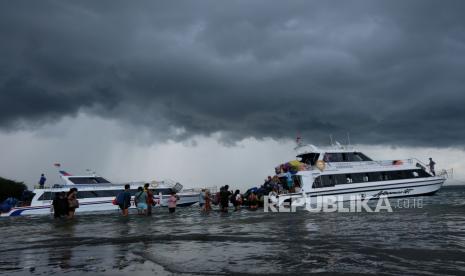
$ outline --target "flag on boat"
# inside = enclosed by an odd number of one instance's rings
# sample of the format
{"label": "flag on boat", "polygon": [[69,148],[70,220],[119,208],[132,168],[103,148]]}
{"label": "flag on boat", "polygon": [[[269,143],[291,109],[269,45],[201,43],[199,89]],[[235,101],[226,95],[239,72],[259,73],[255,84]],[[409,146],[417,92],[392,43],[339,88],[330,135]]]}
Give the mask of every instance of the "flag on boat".
{"label": "flag on boat", "polygon": [[299,134],[296,138],[296,140],[295,140],[297,145],[301,145],[302,139],[302,138]]}
{"label": "flag on boat", "polygon": [[65,171],[61,170],[59,171],[61,175],[62,174],[64,176],[70,176],[72,175],[68,173]]}
{"label": "flag on boat", "polygon": [[60,167],[62,165],[59,163],[55,163],[54,166],[56,167]]}

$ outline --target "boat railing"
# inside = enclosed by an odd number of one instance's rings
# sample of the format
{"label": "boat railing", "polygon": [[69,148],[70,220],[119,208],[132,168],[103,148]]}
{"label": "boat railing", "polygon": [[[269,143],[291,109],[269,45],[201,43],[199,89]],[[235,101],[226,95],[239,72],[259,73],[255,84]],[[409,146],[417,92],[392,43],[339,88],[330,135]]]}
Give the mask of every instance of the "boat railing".
{"label": "boat railing", "polygon": [[365,168],[382,167],[382,168],[395,166],[408,165],[415,165],[415,162],[422,164],[421,162],[413,158],[408,159],[389,160],[373,161],[350,162],[327,162],[326,165],[330,168],[338,169],[349,168]]}
{"label": "boat railing", "polygon": [[35,185],[34,184],[33,189],[48,189],[52,187],[48,186],[45,186]]}
{"label": "boat railing", "polygon": [[[408,158],[410,159],[390,160],[375,161],[359,162],[335,162],[331,163],[331,162],[326,163],[327,167],[331,169],[358,168],[356,169],[365,168],[369,168],[378,167],[383,168],[400,166],[404,165],[408,165],[417,167],[422,169],[430,173],[432,173],[430,166],[415,158]],[[449,169],[445,169],[437,170],[437,175],[447,178],[453,178],[453,168]],[[312,169],[316,169],[316,167],[312,167]]]}
{"label": "boat railing", "polygon": [[183,189],[182,193],[183,192],[188,192],[199,193],[204,191],[207,190],[212,194],[216,193],[218,189],[217,186],[212,186],[210,187],[195,188]]}
{"label": "boat railing", "polygon": [[451,169],[444,169],[440,170],[437,174],[439,176],[441,176],[447,179],[453,179],[454,172],[453,168],[449,168]]}
{"label": "boat railing", "polygon": [[[40,187],[39,185],[35,185],[33,189],[40,189],[57,190],[61,190],[64,188],[69,188],[69,189],[73,188],[77,188],[78,190],[81,188],[88,188],[97,189],[97,190],[102,188],[112,188],[119,187],[117,188],[124,186],[125,184],[111,183],[107,183],[101,184],[103,183],[99,184],[76,184],[72,185],[64,184],[55,184],[52,186],[46,186]],[[126,183],[132,185],[135,183]]]}

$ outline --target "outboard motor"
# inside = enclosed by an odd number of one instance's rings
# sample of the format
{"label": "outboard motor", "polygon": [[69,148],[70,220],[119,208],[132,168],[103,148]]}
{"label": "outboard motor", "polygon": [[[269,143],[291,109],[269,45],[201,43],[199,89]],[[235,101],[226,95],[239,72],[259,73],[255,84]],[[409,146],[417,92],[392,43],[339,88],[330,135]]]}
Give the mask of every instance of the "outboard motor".
{"label": "outboard motor", "polygon": [[177,193],[181,191],[183,187],[178,181],[172,188],[173,191]]}

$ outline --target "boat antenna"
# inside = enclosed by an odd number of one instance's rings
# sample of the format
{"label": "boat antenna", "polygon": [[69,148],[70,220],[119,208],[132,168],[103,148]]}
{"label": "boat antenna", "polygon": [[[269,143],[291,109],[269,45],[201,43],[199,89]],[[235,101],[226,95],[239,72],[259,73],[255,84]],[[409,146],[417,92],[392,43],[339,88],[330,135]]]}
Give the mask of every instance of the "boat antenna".
{"label": "boat antenna", "polygon": [[295,140],[296,143],[296,147],[293,149],[296,150],[300,148],[303,147],[303,139],[301,135],[299,134],[298,133]]}
{"label": "boat antenna", "polygon": [[64,177],[63,176],[62,172],[63,172],[61,167],[61,163],[60,162],[56,162],[53,164],[56,169],[57,169],[58,173],[58,174],[64,185],[66,185],[66,181]]}
{"label": "boat antenna", "polygon": [[352,147],[351,146],[350,138],[350,134],[351,133],[347,132],[347,138],[348,142],[347,140],[348,144],[348,148]]}
{"label": "boat antenna", "polygon": [[96,174],[96,171],[91,169],[86,169],[86,172],[93,175],[95,178]]}
{"label": "boat antenna", "polygon": [[333,145],[333,141],[332,134],[328,135],[330,136],[330,143],[332,147]]}

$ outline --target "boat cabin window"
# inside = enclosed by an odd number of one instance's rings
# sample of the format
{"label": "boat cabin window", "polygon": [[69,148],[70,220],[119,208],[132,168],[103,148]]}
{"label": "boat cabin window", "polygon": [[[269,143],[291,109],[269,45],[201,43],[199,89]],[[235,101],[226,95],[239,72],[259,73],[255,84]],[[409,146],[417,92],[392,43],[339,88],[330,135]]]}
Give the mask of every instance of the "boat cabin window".
{"label": "boat cabin window", "polygon": [[327,162],[343,162],[343,158],[342,153],[325,153],[324,157],[324,161]]}
{"label": "boat cabin window", "polygon": [[69,177],[68,180],[75,184],[106,184],[110,183],[109,181],[101,177]]}
{"label": "boat cabin window", "polygon": [[382,180],[386,180],[384,181],[390,180],[390,176],[391,174],[388,175],[386,172],[383,172],[382,175]]}
{"label": "boat cabin window", "polygon": [[331,187],[337,185],[368,182],[384,181],[395,180],[408,179],[422,177],[432,177],[429,173],[423,170],[419,169],[413,170],[388,171],[380,172],[358,173],[347,174],[343,174],[325,175],[315,178],[313,185],[313,188]]}
{"label": "boat cabin window", "polygon": [[358,152],[345,152],[341,153],[325,153],[323,160],[326,162],[357,162],[368,161],[372,161],[372,160],[362,153]]}
{"label": "boat cabin window", "polygon": [[[97,193],[98,197],[115,197],[123,190],[102,190],[98,191],[94,191]],[[80,191],[78,191],[78,197],[79,199],[79,195]]]}
{"label": "boat cabin window", "polygon": [[[78,189],[77,198],[79,199],[88,198],[109,197],[116,197],[119,193],[123,191],[122,189],[117,189],[119,190],[105,190],[85,191],[79,191]],[[55,192],[45,192],[37,199],[40,200],[53,200],[55,196]],[[131,189],[130,192],[133,197],[137,192],[137,189]]]}
{"label": "boat cabin window", "polygon": [[299,162],[305,163],[309,165],[314,166],[318,159],[320,155],[319,153],[306,153],[308,154],[303,154],[296,157],[300,158]]}
{"label": "boat cabin window", "polygon": [[352,180],[351,184],[352,183],[359,183],[365,182],[369,181],[364,179],[365,177],[367,178],[366,174],[356,173],[358,174],[350,174],[350,176]]}
{"label": "boat cabin window", "polygon": [[[424,170],[420,169],[418,169],[414,171],[413,170],[412,174],[415,177],[427,177],[432,176],[429,173]],[[415,176],[416,173],[417,176]]]}
{"label": "boat cabin window", "polygon": [[368,181],[370,182],[377,181],[382,181],[383,179],[382,173],[378,172],[369,172],[371,173],[367,173],[368,177]]}
{"label": "boat cabin window", "polygon": [[98,195],[97,191],[78,191],[77,196],[77,198],[92,198],[99,197],[99,193]]}
{"label": "boat cabin window", "polygon": [[162,195],[170,195],[172,191],[172,189],[170,188],[158,188],[160,189],[155,189],[154,188],[153,193],[156,197],[157,194],[158,196],[161,191]]}
{"label": "boat cabin window", "polygon": [[316,178],[315,179],[312,187],[315,188],[333,187],[335,186],[335,182],[333,176],[331,175],[322,175],[324,176],[319,176]]}
{"label": "boat cabin window", "polygon": [[349,153],[349,161],[355,162],[368,161],[372,161],[372,159],[371,159],[362,153],[358,152],[353,152],[355,153]]}

